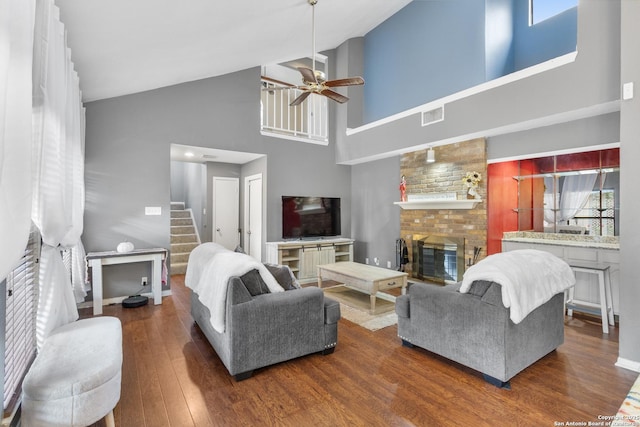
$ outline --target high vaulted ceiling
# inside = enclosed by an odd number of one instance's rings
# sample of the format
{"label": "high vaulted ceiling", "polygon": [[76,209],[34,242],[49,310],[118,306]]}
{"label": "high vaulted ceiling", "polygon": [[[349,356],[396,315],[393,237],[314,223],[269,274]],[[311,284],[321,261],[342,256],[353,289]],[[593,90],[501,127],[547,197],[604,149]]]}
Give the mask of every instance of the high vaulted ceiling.
{"label": "high vaulted ceiling", "polygon": [[[55,0],[61,11],[61,20],[66,26],[68,44],[72,51],[72,59],[79,74],[84,102],[128,94],[224,74],[257,66],[277,63],[311,55],[311,19],[312,9],[307,0],[244,0],[240,1],[192,0],[181,2],[166,0]],[[410,2],[409,0],[318,0],[315,10],[316,34],[316,51],[334,49],[348,39],[364,35]]]}

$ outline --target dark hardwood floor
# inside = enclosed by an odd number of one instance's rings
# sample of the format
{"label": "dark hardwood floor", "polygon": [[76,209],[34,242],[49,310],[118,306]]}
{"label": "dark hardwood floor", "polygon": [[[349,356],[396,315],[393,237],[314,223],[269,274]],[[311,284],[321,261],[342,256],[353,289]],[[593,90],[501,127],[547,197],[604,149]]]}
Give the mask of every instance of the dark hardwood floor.
{"label": "dark hardwood floor", "polygon": [[[418,348],[406,348],[402,346],[395,326],[372,332],[343,319],[339,323],[338,344],[334,353],[328,356],[312,355],[258,370],[247,380],[235,383],[189,315],[189,294],[183,283],[184,275],[171,277],[172,296],[163,298],[163,305],[124,309],[119,305],[106,306],[103,314],[119,317],[123,324],[123,346],[124,356],[121,399],[114,412],[116,426],[273,426],[553,426],[557,423],[598,421],[598,415],[614,415],[638,374],[615,366],[618,347],[618,333],[615,327],[608,336],[603,334],[599,323],[588,317],[568,318],[565,323],[565,344],[510,380],[512,390],[499,389],[485,382],[479,373]],[[91,309],[82,309],[81,317],[91,316]]]}

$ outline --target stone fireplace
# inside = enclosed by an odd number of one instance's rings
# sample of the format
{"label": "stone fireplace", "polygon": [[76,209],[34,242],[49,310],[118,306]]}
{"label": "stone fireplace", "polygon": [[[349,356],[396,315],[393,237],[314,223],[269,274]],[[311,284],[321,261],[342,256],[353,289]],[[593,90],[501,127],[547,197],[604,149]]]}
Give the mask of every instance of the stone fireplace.
{"label": "stone fireplace", "polygon": [[413,254],[412,277],[419,279],[444,284],[451,283],[461,282],[465,267],[464,259],[465,247],[464,238],[447,237],[439,236],[413,236]]}
{"label": "stone fireplace", "polygon": [[[428,237],[438,237],[457,243],[456,257],[447,256],[448,261],[456,260],[456,275],[449,261],[447,275],[461,277],[468,265],[480,260],[486,256],[487,237],[486,186],[488,180],[486,162],[486,144],[483,138],[473,140],[434,147],[436,163],[426,163],[427,149],[403,154],[401,158],[400,171],[406,180],[406,193],[410,195],[457,193],[457,199],[466,199],[468,195],[462,179],[469,170],[479,172],[482,177],[478,190],[482,201],[472,208],[436,208],[400,209],[400,237],[406,241],[410,263],[406,265],[406,272],[419,279],[418,275],[437,278],[424,280],[445,282],[445,274],[439,272],[431,276],[424,271],[429,272],[431,267],[422,265],[422,272],[418,272],[416,263],[418,257],[424,256],[414,251],[415,241]],[[444,259],[446,253],[452,254],[451,245],[447,243],[447,249],[443,246],[433,253],[433,258]],[[464,251],[462,256],[459,251]]]}

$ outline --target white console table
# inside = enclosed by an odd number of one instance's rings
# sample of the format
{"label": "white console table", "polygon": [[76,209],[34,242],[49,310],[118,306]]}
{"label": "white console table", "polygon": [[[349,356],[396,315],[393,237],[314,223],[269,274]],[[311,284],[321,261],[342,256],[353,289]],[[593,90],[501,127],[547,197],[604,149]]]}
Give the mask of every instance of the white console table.
{"label": "white console table", "polygon": [[95,252],[91,252],[86,255],[87,262],[92,271],[93,311],[94,316],[102,314],[103,296],[102,265],[108,265],[121,264],[143,262],[148,261],[152,262],[152,272],[151,285],[153,300],[155,305],[162,304],[162,264],[167,255],[167,250],[164,248],[153,248],[149,249],[140,249],[129,252],[122,253],[115,251]]}

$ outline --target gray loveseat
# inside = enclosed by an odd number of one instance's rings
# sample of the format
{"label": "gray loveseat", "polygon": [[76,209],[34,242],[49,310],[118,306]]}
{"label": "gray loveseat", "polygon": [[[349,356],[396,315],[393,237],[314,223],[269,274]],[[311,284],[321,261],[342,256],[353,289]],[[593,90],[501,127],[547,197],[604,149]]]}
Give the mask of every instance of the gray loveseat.
{"label": "gray loveseat", "polygon": [[324,297],[323,291],[317,287],[299,288],[292,286],[285,287],[285,292],[270,293],[257,277],[257,271],[253,270],[240,277],[235,276],[228,279],[225,317],[226,329],[221,333],[215,330],[210,321],[211,315],[208,307],[203,304],[195,292],[191,293],[191,314],[211,344],[229,372],[239,381],[250,377],[255,369],[263,367],[313,353],[321,352],[326,355],[332,353],[337,343],[337,329],[340,316],[340,307],[338,302]]}
{"label": "gray loveseat", "polygon": [[398,335],[406,347],[415,345],[483,373],[486,380],[498,386],[509,387],[508,381],[519,372],[560,346],[564,340],[564,293],[559,293],[527,315],[520,323],[516,324],[510,320],[509,309],[503,307],[501,285],[488,281],[474,281],[468,293],[459,293],[460,284],[447,285],[443,287],[419,283],[415,283],[410,286],[406,295],[398,297],[396,301],[396,312],[398,316]]}

